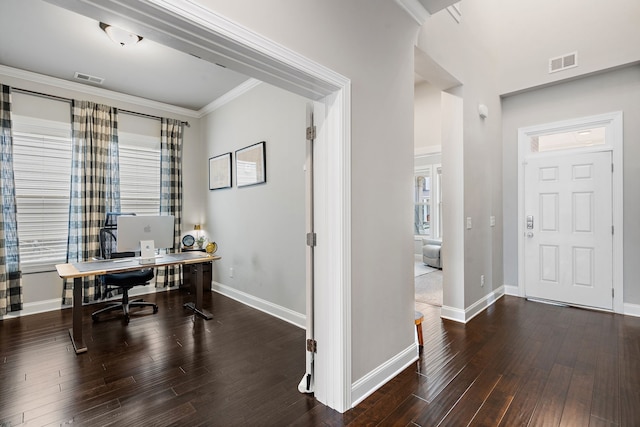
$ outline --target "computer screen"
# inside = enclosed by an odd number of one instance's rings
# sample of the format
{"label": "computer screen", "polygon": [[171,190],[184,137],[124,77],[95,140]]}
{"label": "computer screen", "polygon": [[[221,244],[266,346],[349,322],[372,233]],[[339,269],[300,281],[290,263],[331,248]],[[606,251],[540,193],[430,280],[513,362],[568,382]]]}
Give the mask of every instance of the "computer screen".
{"label": "computer screen", "polygon": [[150,216],[127,216],[123,215],[117,217],[117,252],[140,252],[140,241],[153,240],[155,248],[174,248],[174,227],[175,219],[173,215]]}

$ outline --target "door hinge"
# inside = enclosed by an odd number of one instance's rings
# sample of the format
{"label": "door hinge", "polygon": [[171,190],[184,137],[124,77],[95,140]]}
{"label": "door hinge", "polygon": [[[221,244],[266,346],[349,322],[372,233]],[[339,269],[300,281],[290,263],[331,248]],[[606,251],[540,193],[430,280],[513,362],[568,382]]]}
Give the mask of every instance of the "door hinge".
{"label": "door hinge", "polygon": [[615,291],[613,287],[612,290],[612,298],[616,297],[615,296],[614,293]]}
{"label": "door hinge", "polygon": [[309,140],[315,140],[316,136],[316,127],[314,126],[310,126],[306,128],[306,139]]}
{"label": "door hinge", "polygon": [[306,343],[307,351],[309,352],[316,353],[317,351],[317,343],[315,340],[311,339],[307,339]]}
{"label": "door hinge", "polygon": [[614,235],[614,227],[612,224],[611,229],[612,235]]}
{"label": "door hinge", "polygon": [[314,247],[316,246],[316,233],[307,233],[306,236],[306,242],[307,246]]}
{"label": "door hinge", "polygon": [[612,162],[611,167],[611,171],[613,174],[614,170],[614,165]]}

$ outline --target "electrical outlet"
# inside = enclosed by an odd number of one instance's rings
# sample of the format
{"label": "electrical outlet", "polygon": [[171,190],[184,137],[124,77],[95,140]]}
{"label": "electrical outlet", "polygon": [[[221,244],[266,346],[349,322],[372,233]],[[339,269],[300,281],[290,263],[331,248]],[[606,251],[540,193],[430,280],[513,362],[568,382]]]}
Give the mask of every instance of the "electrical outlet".
{"label": "electrical outlet", "polygon": [[483,287],[485,283],[485,277],[486,276],[482,275],[480,277],[480,286]]}
{"label": "electrical outlet", "polygon": [[493,227],[495,226],[496,221],[495,216],[491,215],[493,216],[490,216],[490,226]]}
{"label": "electrical outlet", "polygon": [[229,277],[232,278],[234,277],[234,274],[233,267],[230,267],[229,270]]}

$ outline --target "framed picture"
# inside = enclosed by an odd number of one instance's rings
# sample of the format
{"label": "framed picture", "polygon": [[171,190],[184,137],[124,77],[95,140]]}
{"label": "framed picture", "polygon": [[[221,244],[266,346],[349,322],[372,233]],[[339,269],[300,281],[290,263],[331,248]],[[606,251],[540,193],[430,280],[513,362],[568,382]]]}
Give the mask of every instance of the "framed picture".
{"label": "framed picture", "polygon": [[232,186],[231,177],[232,162],[231,155],[233,155],[229,152],[209,159],[209,189],[213,190],[225,188],[229,188]]}
{"label": "framed picture", "polygon": [[238,187],[248,186],[266,182],[265,141],[260,142],[236,151],[236,182]]}

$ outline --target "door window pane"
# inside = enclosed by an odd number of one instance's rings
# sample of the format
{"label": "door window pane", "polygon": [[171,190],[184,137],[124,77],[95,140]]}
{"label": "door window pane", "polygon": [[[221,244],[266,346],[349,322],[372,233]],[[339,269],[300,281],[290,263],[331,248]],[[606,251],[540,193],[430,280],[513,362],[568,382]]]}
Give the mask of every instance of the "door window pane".
{"label": "door window pane", "polygon": [[546,135],[542,135],[531,137],[531,143],[530,148],[532,153],[539,153],[558,150],[563,150],[590,147],[605,144],[605,127],[599,127],[597,128],[585,129],[577,131],[564,132]]}

